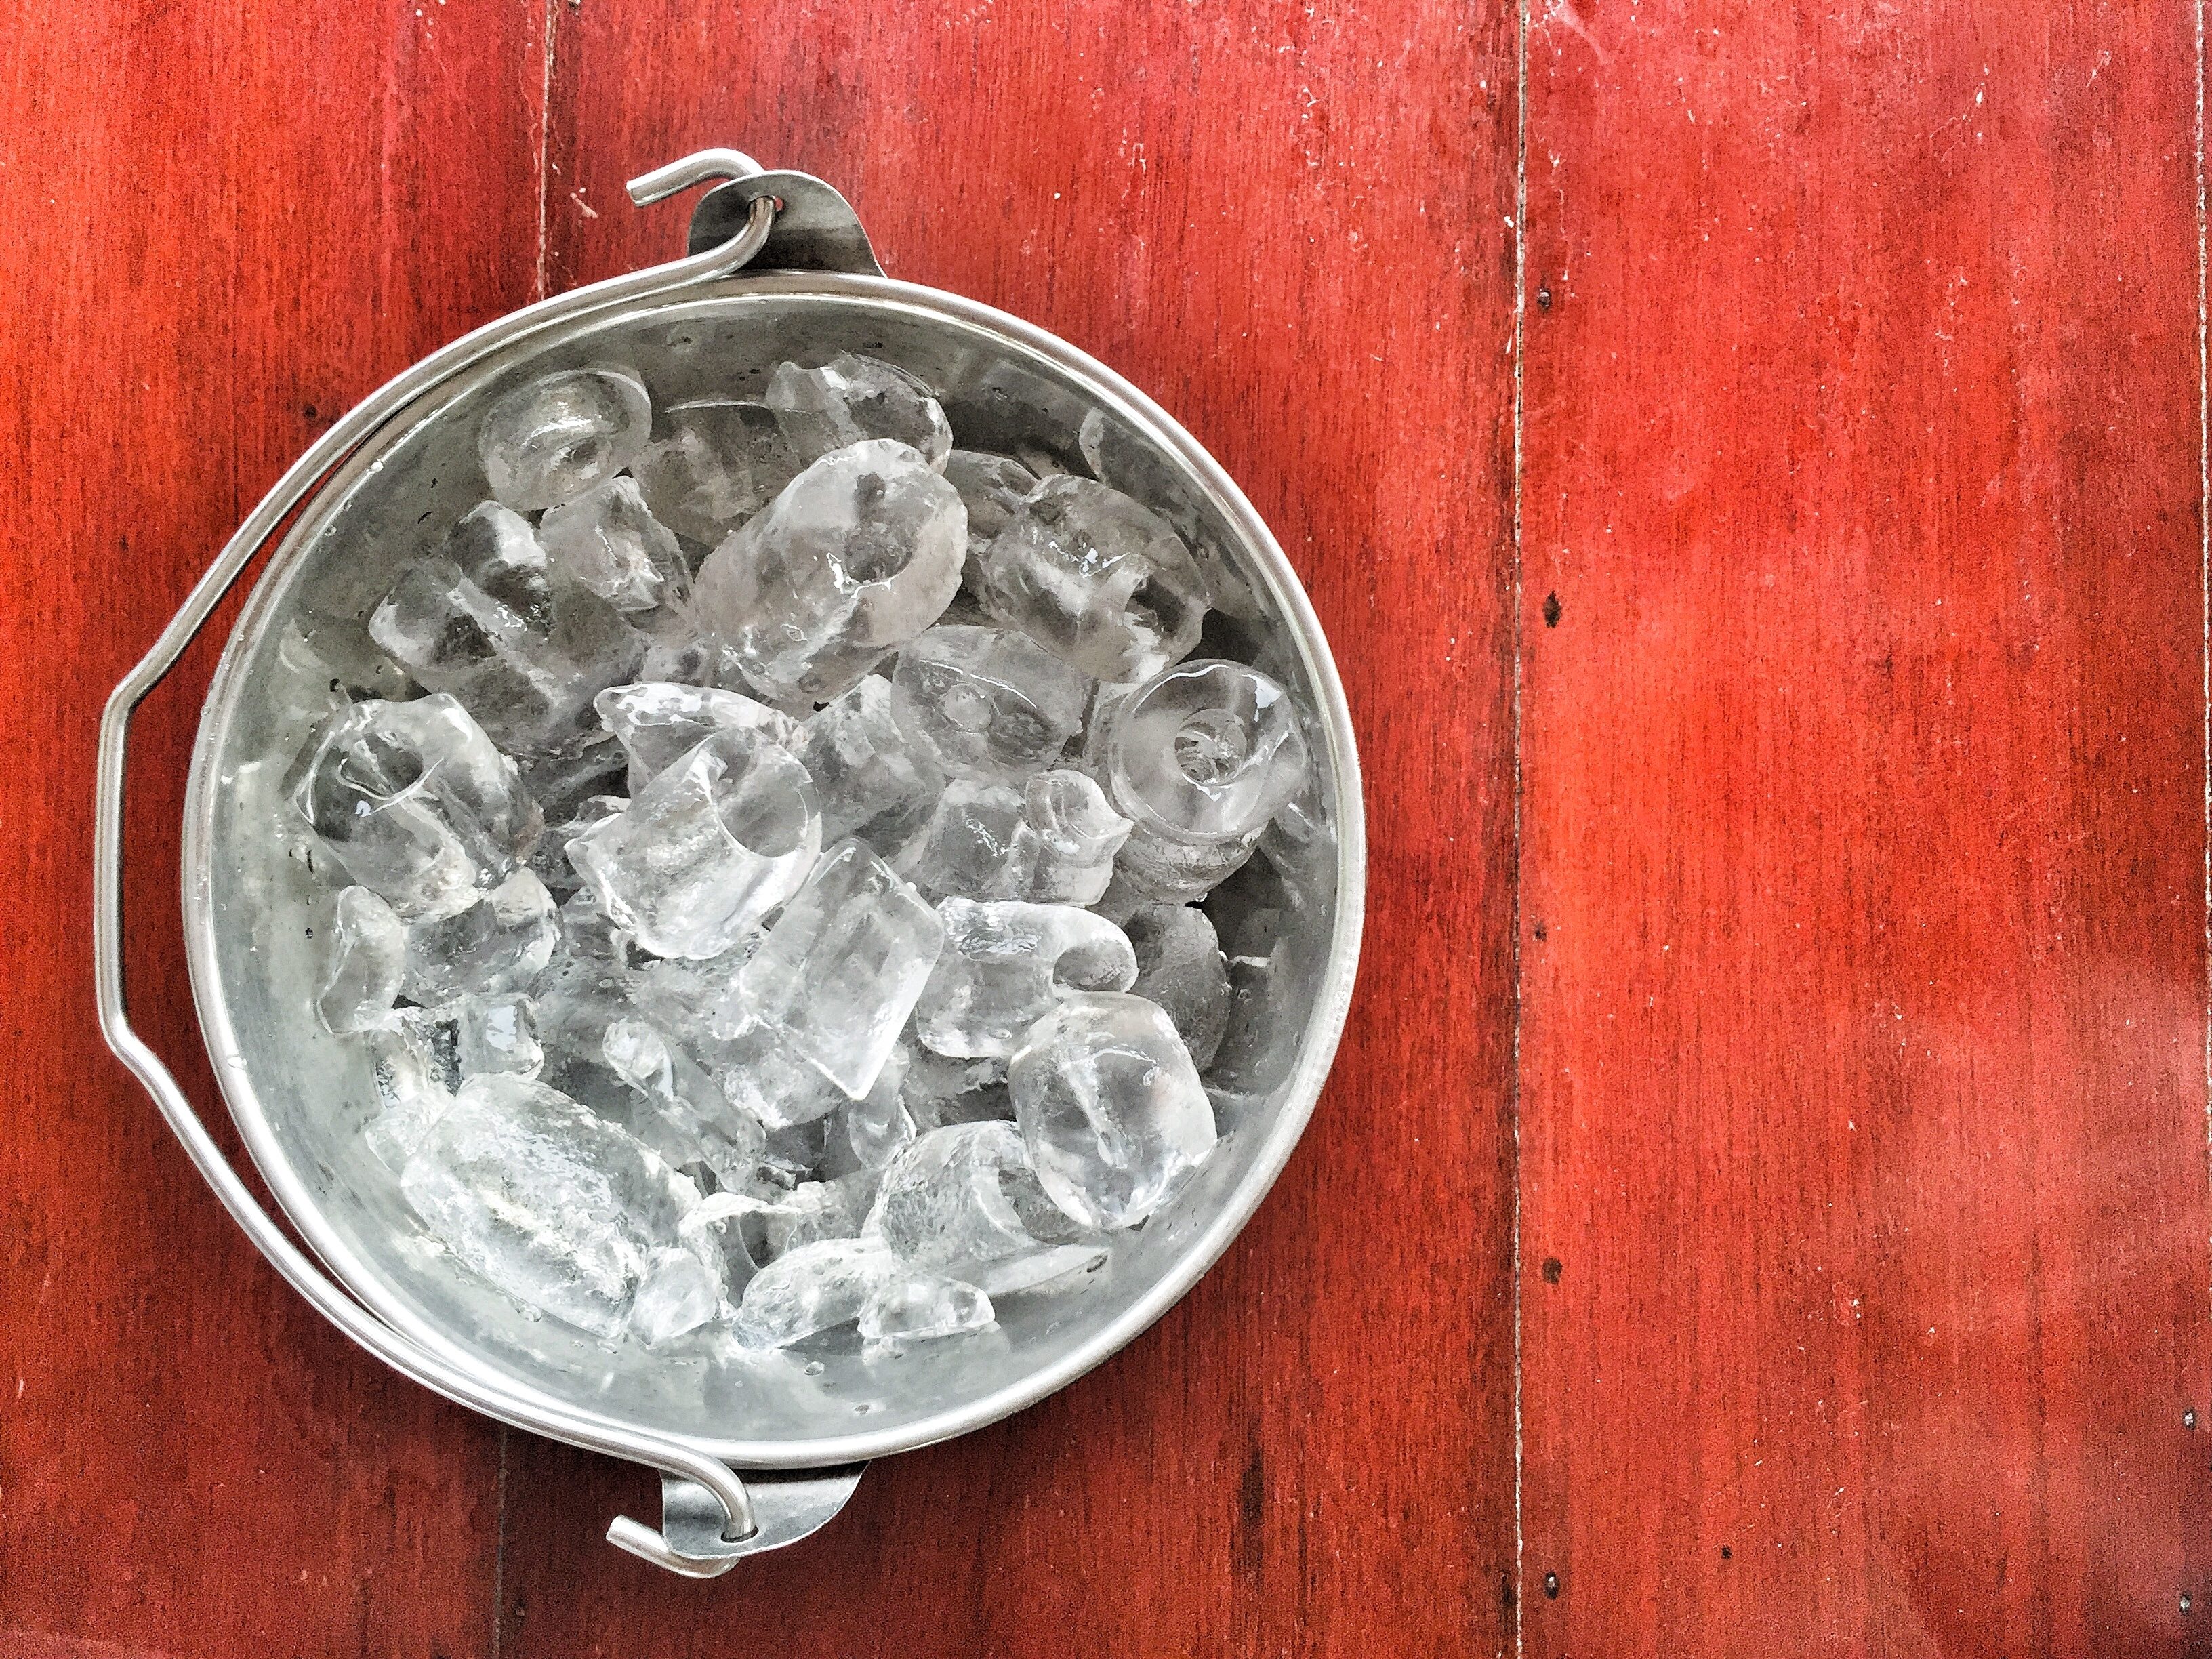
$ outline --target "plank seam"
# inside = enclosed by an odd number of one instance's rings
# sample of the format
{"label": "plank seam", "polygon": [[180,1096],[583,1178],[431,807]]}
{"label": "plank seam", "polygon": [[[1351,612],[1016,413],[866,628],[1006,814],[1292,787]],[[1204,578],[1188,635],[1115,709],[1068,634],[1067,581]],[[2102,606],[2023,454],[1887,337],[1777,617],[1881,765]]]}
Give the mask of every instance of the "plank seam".
{"label": "plank seam", "polygon": [[1516,9],[1516,149],[1512,392],[1510,603],[1513,670],[1511,687],[1513,791],[1509,890],[1511,988],[1511,1062],[1507,1102],[1510,1131],[1512,1197],[1509,1215],[1512,1300],[1514,1554],[1510,1633],[1516,1659],[1524,1654],[1523,1610],[1526,1601],[1523,1498],[1522,1182],[1522,1057],[1523,979],[1522,953],[1523,547],[1522,510],[1528,179],[1528,50],[1529,16],[1528,0],[1520,0]]}

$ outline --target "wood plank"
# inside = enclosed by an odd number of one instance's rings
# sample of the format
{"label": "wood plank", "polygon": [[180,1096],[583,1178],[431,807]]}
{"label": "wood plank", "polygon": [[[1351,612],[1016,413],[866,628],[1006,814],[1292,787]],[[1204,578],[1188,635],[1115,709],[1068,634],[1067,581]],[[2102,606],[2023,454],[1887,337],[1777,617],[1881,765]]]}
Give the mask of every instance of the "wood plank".
{"label": "wood plank", "polygon": [[1693,0],[1576,7],[1550,0],[1529,40],[1525,525],[1522,1153],[1528,1653],[2160,1654],[2207,1651],[2208,1451],[2183,1414],[2206,1408],[2204,622],[2200,550],[2194,15],[2187,5],[1747,9]]}
{"label": "wood plank", "polygon": [[[13,461],[0,477],[0,697],[6,698],[9,792],[0,844],[0,1042],[13,1085],[0,1136],[0,1655],[477,1653],[492,1644],[499,1434],[352,1350],[265,1267],[191,1170],[149,1102],[102,1047],[92,1006],[88,849],[95,719],[110,686],[147,646],[246,510],[337,412],[432,346],[531,297],[535,282],[542,65],[537,7],[448,7],[393,0],[345,9],[108,3],[34,7],[0,45],[0,285],[11,297],[0,435]],[[147,712],[131,805],[134,1015],[198,1098],[218,1112],[183,975],[175,879],[183,772],[211,653],[204,650]]]}
{"label": "wood plank", "polygon": [[1505,9],[1376,0],[1313,15],[1247,3],[1034,9],[929,5],[834,10],[781,0],[750,7],[741,28],[665,0],[620,9],[556,9],[549,264],[557,287],[663,257],[681,241],[680,214],[633,214],[620,194],[623,175],[712,143],[818,173],[849,192],[892,273],[967,293],[1045,323],[1149,388],[1223,459],[1277,529],[1339,646],[1365,753],[1374,845],[1369,943],[1360,1000],[1329,1092],[1291,1169],[1231,1255],[1164,1323],[1097,1373],[1006,1425],[875,1467],[847,1513],[817,1539],[707,1586],[680,1585],[609,1552],[598,1534],[616,1507],[653,1503],[649,1480],[517,1437],[509,1484],[507,1653],[720,1653],[734,1639],[787,1654],[1504,1651],[1512,1547],[1510,1054],[1510,436],[1514,16]]}

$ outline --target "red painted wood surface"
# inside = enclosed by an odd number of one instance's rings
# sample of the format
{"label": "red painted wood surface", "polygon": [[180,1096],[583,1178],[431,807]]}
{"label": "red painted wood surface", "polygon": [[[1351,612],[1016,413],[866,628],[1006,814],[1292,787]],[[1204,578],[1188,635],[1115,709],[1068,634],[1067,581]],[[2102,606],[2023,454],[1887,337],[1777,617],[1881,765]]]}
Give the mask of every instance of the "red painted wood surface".
{"label": "red painted wood surface", "polygon": [[[0,1121],[0,1654],[41,1659],[187,1654],[478,1654],[491,1643],[499,1491],[498,1432],[357,1353],[268,1271],[198,1178],[148,1101],[104,1050],[92,1007],[89,848],[94,725],[109,687],[145,649],[242,515],[323,425],[391,374],[453,334],[528,300],[534,280],[536,76],[530,27],[519,12],[383,3],[333,11],[185,3],[163,10],[89,1],[18,19],[0,52],[0,291],[8,295],[0,484],[0,674],[7,777],[0,810],[0,1037],[10,1084]],[[135,860],[128,894],[139,1023],[202,1101],[215,1099],[185,983],[175,890],[184,762],[212,655],[204,651],[147,711],[132,803]]]}
{"label": "red painted wood surface", "polygon": [[2204,757],[2194,18],[2185,5],[1765,9],[1650,0],[1546,12],[1529,41],[1523,507],[1522,1216],[1524,1468],[1528,1653],[2165,1654],[2212,1650],[2206,1600],[2212,1437],[2183,1428],[2207,1375]]}
{"label": "red painted wood surface", "polygon": [[[0,805],[0,1014],[18,1088],[0,1121],[0,1659],[240,1653],[586,1656],[1152,1653],[2129,1655],[2212,1651],[2207,1363],[2205,684],[2195,15],[2179,5],[1745,9],[1679,0],[1532,4],[1525,46],[1511,9],[1384,0],[1309,9],[1154,0],[1081,7],[508,0],[312,10],[38,6],[0,47],[0,282],[11,296],[0,645],[10,772]],[[489,1426],[386,1374],[320,1325],[240,1241],[94,1030],[88,963],[89,774],[96,708],[234,523],[323,422],[427,348],[532,296],[666,255],[683,213],[627,206],[623,176],[704,143],[733,143],[845,187],[890,269],[1037,319],[1132,375],[1222,458],[1279,533],[1337,645],[1364,746],[1373,842],[1368,954],[1338,1073],[1284,1182],[1219,1267],[1157,1328],[1095,1375],[1004,1425],[878,1465],[828,1532],[703,1587],[664,1577],[599,1541],[610,1514],[652,1511],[648,1477]],[[208,1100],[176,935],[173,833],[205,650],[148,711],[131,899],[139,1021]]]}

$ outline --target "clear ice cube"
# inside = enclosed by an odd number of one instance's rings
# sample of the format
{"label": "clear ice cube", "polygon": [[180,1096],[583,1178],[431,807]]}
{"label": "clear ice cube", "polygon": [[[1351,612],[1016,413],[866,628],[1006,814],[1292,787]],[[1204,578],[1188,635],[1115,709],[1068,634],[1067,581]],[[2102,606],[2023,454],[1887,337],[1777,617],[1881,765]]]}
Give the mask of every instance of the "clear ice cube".
{"label": "clear ice cube", "polygon": [[902,729],[951,777],[1014,782],[1052,765],[1082,726],[1091,690],[1090,680],[1021,633],[996,628],[941,625],[931,628],[900,648],[892,679],[894,714]]}
{"label": "clear ice cube", "polygon": [[329,932],[328,967],[316,1001],[317,1012],[325,1029],[341,1036],[386,1026],[401,988],[408,929],[385,900],[366,887],[349,886],[337,894]]}
{"label": "clear ice cube", "polygon": [[872,1293],[859,1314],[859,1334],[866,1341],[899,1343],[939,1339],[987,1328],[995,1322],[995,1311],[986,1291],[975,1285],[934,1273],[911,1272],[887,1278]]}
{"label": "clear ice cube", "polygon": [[526,868],[519,870],[472,907],[451,915],[418,921],[407,927],[403,989],[416,1002],[431,1006],[462,996],[501,994],[525,990],[549,963],[559,935],[556,903],[544,883]]}
{"label": "clear ice cube", "polygon": [[1139,969],[1130,991],[1161,1006],[1175,1024],[1198,1068],[1203,1073],[1218,1054],[1229,1018],[1231,994],[1227,969],[1213,925],[1202,910],[1182,905],[1150,905],[1136,908],[1123,927],[1135,953]]}
{"label": "clear ice cube", "polygon": [[370,635],[422,686],[458,697],[500,746],[517,755],[550,756],[568,750],[586,736],[591,696],[601,687],[629,678],[645,643],[604,601],[580,589],[556,590],[533,532],[517,514],[495,503],[485,503],[461,519],[435,556],[409,564],[368,620]]}
{"label": "clear ice cube", "polygon": [[1062,475],[1042,481],[982,556],[983,602],[1003,625],[1021,629],[1085,674],[1109,683],[1146,680],[1188,655],[1198,641],[1206,606],[1201,579],[1182,541],[1164,521],[1133,499],[1093,481]]}
{"label": "clear ice cube", "polygon": [[634,1296],[629,1314],[629,1331],[648,1346],[657,1346],[696,1329],[717,1318],[722,1305],[725,1282],[718,1263],[710,1263],[703,1254],[686,1246],[663,1246],[650,1256]]}
{"label": "clear ice cube", "polygon": [[979,902],[953,896],[940,902],[937,914],[943,928],[944,950],[915,1008],[915,1031],[920,1042],[936,1053],[957,1059],[1013,1054],[1029,1028],[1061,1000],[1081,991],[1126,991],[1138,974],[1138,961],[1129,941],[1114,924],[1084,909],[1012,902]]}
{"label": "clear ice cube", "polygon": [[701,623],[728,643],[748,678],[772,702],[827,701],[856,684],[884,654],[938,620],[958,586],[965,541],[965,513],[956,490],[907,444],[877,439],[832,451],[808,467],[765,508],[717,547],[697,574],[692,610]]}
{"label": "clear ice cube", "polygon": [[645,501],[656,518],[675,532],[711,548],[775,496],[812,456],[800,457],[780,429],[775,411],[758,402],[713,398],[677,405],[662,411],[656,434],[632,465]]}
{"label": "clear ice cube", "polygon": [[568,844],[570,861],[597,893],[610,918],[655,955],[707,958],[728,951],[769,910],[796,891],[816,860],[820,837],[819,816],[806,770],[786,749],[756,732],[725,730],[700,744],[650,782],[629,808]]}
{"label": "clear ice cube", "polygon": [[823,708],[806,721],[793,750],[811,775],[821,807],[825,845],[857,835],[879,848],[897,845],[928,815],[945,781],[928,752],[902,728],[894,715],[891,683],[872,674]]}
{"label": "clear ice cube", "polygon": [[827,854],[769,931],[758,952],[738,974],[738,992],[744,1010],[853,1097],[866,1096],[889,1058],[943,944],[941,926],[926,900],[864,845],[848,839]]}
{"label": "clear ice cube", "polygon": [[301,757],[289,782],[291,800],[342,871],[385,899],[403,919],[421,921],[463,911],[506,879],[535,846],[542,829],[542,814],[521,786],[519,772],[454,698],[439,694],[404,703],[376,700],[357,704],[325,724]]}
{"label": "clear ice cube", "polygon": [[879,1241],[906,1263],[976,1285],[994,1294],[1009,1294],[1095,1265],[1105,1253],[1101,1242],[1085,1238],[1045,1198],[1022,1137],[1012,1124],[981,1121],[934,1129],[921,1136],[886,1168],[861,1237]]}
{"label": "clear ice cube", "polygon": [[856,1321],[877,1287],[902,1273],[897,1259],[881,1245],[849,1239],[825,1239],[795,1248],[763,1268],[748,1284],[732,1324],[732,1334],[742,1346],[763,1350],[787,1346],[822,1332]]}
{"label": "clear ice cube", "polygon": [[972,592],[980,592],[982,580],[981,556],[1039,481],[1036,474],[1015,458],[984,452],[957,448],[950,453],[943,471],[957,490],[968,512],[968,556],[964,568],[963,584]]}
{"label": "clear ice cube", "polygon": [[629,757],[628,786],[630,795],[638,795],[653,779],[709,736],[724,730],[755,732],[795,752],[800,727],[791,717],[733,690],[672,683],[641,683],[607,689],[598,695],[594,708]]}
{"label": "clear ice cube", "polygon": [[442,1011],[452,1018],[455,1029],[455,1063],[462,1078],[497,1072],[536,1078],[542,1066],[543,1052],[536,1036],[534,1006],[530,999],[518,993],[465,997]]}
{"label": "clear ice cube", "polygon": [[927,895],[1088,906],[1099,901],[1113,876],[1115,856],[1131,832],[1130,822],[1114,811],[1095,780],[1070,769],[1034,774],[1022,787],[964,781],[949,785],[933,807],[930,819],[893,860],[895,866]]}
{"label": "clear ice cube", "polygon": [[554,576],[593,593],[619,612],[634,615],[652,612],[682,600],[689,592],[690,572],[674,534],[651,514],[635,479],[617,476],[544,513],[537,532]]}
{"label": "clear ice cube", "polygon": [[928,386],[906,371],[876,359],[845,353],[811,370],[787,362],[775,369],[763,395],[781,433],[796,451],[810,459],[867,440],[894,440],[915,448],[933,469],[944,470],[951,447],[951,435],[944,411]]}
{"label": "clear ice cube", "polygon": [[1095,478],[1146,504],[1174,528],[1190,550],[1203,579],[1210,607],[1242,620],[1255,620],[1267,614],[1252,582],[1215,540],[1189,486],[1151,445],[1139,440],[1100,410],[1093,410],[1085,416],[1078,433],[1079,449]]}
{"label": "clear ice cube", "polygon": [[1114,805],[1135,823],[1116,863],[1120,881],[1139,902],[1178,902],[1200,897],[1243,864],[1273,816],[1304,786],[1311,765],[1297,709],[1279,684],[1243,665],[1211,660],[1183,664],[1112,703],[1098,717],[1092,762]]}
{"label": "clear ice cube", "polygon": [[491,493],[500,502],[522,512],[550,507],[573,499],[623,470],[643,447],[649,435],[650,406],[646,387],[634,374],[616,368],[592,368],[552,374],[511,390],[491,404],[478,429],[478,453]]}
{"label": "clear ice cube", "polygon": [[990,1121],[1012,1121],[1012,1109],[1007,1083],[1007,1060],[1003,1057],[952,1059],[917,1046],[910,1051],[908,1068],[902,1087],[902,1103],[921,1132],[957,1123]]}
{"label": "clear ice cube", "polygon": [[696,1188],[638,1140],[543,1083],[493,1073],[465,1083],[405,1166],[400,1186],[410,1206],[454,1258],[520,1304],[605,1337],[620,1332],[635,1290],[660,1247],[678,1243],[680,1222],[699,1200]]}
{"label": "clear ice cube", "polygon": [[1017,1120],[1044,1190],[1060,1210],[1086,1227],[1115,1228],[1133,1225],[1155,1212],[1212,1150],[1217,1138],[1212,1107],[1188,1052],[1169,1016],[1153,1003],[1127,994],[1101,993],[1070,996],[1038,1019],[1011,1060],[1009,1077]]}

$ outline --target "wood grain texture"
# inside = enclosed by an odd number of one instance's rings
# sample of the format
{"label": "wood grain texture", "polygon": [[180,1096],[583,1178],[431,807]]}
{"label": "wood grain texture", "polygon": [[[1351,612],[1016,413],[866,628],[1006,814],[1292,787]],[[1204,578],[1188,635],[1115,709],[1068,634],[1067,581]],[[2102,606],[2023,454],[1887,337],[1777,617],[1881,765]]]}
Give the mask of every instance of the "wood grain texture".
{"label": "wood grain texture", "polygon": [[731,28],[684,3],[587,3],[556,11],[548,266],[556,287],[626,269],[678,245],[681,216],[629,210],[623,175],[710,143],[821,174],[848,192],[891,273],[978,297],[1043,324],[1133,377],[1219,456],[1280,536],[1339,648],[1364,750],[1372,839],[1370,923],[1359,999],[1331,1087],[1290,1170],[1230,1255],[1163,1323],[1094,1375],[1014,1420],[944,1447],[878,1463],[831,1529],[708,1587],[681,1585],[607,1552],[598,1534],[617,1504],[651,1504],[648,1480],[518,1438],[509,1477],[507,1654],[720,1653],[733,1638],[790,1654],[1468,1653],[1508,1650],[1511,1538],[1510,451],[1514,24],[1510,11],[1382,0],[1305,15],[1259,4],[846,8],[764,3]]}
{"label": "wood grain texture", "polygon": [[[0,1038],[11,1088],[0,1119],[0,1655],[472,1654],[489,1647],[499,1487],[498,1432],[357,1354],[266,1268],[191,1170],[143,1092],[105,1052],[92,1008],[88,865],[94,724],[109,688],[143,652],[250,505],[336,414],[434,344],[532,297],[540,59],[520,8],[240,9],[185,0],[155,11],[125,3],[33,8],[0,45],[0,286],[9,295],[0,433],[11,462],[0,476],[0,667],[8,783],[0,816]],[[196,1096],[220,1117],[185,983],[175,890],[184,765],[211,654],[203,650],[146,712],[131,804],[134,1015]]]}
{"label": "wood grain texture", "polygon": [[2208,1440],[2182,1425],[2207,1376],[2203,615],[2199,506],[2195,16],[2186,5],[1754,9],[1682,0],[1576,8],[1553,0],[1529,40],[1524,510],[1522,1224],[1528,1654],[2153,1654],[2208,1651]]}

